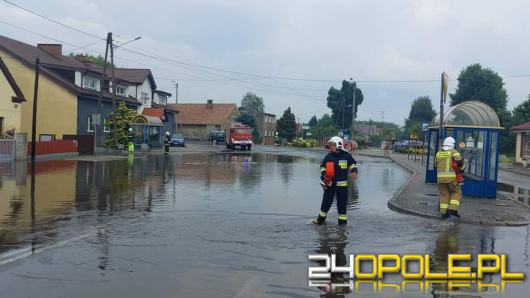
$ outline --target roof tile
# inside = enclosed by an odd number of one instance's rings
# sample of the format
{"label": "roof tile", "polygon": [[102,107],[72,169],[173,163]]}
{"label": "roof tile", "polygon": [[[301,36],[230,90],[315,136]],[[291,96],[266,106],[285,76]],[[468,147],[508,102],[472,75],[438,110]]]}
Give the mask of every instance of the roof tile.
{"label": "roof tile", "polygon": [[512,131],[517,131],[530,130],[530,121],[525,123],[512,127]]}
{"label": "roof tile", "polygon": [[234,103],[200,104],[197,103],[193,104],[171,104],[171,106],[177,108],[179,115],[177,118],[177,124],[183,124],[206,125],[208,124],[221,125],[227,121],[234,112],[237,112],[237,105]]}

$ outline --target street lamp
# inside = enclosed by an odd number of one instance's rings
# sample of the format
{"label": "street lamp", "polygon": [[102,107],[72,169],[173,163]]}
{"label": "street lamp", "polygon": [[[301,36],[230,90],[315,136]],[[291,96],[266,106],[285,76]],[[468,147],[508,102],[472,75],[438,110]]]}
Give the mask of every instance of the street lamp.
{"label": "street lamp", "polygon": [[178,82],[177,82],[173,80],[170,82],[173,82],[175,85],[175,104],[179,103],[178,102]]}
{"label": "street lamp", "polygon": [[143,37],[139,36],[133,39],[118,45],[113,45],[114,49],[115,49],[122,46],[126,44],[128,44],[132,42],[136,41],[142,38]]}

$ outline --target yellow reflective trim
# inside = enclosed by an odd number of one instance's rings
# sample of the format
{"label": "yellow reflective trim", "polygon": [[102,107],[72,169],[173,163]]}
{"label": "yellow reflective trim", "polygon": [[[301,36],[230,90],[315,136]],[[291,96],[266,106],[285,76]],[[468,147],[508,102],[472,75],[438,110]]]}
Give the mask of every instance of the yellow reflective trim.
{"label": "yellow reflective trim", "polygon": [[322,217],[326,217],[327,216],[327,212],[321,211],[320,211],[319,215]]}
{"label": "yellow reflective trim", "polygon": [[347,167],[347,160],[340,160],[339,159],[338,164],[341,169],[346,169]]}
{"label": "yellow reflective trim", "polygon": [[337,181],[337,184],[335,185],[340,186],[347,186],[348,184],[348,182],[346,181]]}
{"label": "yellow reflective trim", "polygon": [[439,204],[441,209],[447,209],[449,206],[449,204],[439,203],[441,204]]}
{"label": "yellow reflective trim", "polygon": [[347,216],[345,215],[339,215],[338,218],[340,220],[347,220]]}
{"label": "yellow reflective trim", "polygon": [[459,206],[460,205],[460,201],[456,200],[450,200],[450,204]]}
{"label": "yellow reflective trim", "polygon": [[456,174],[453,172],[438,172],[437,175],[437,177],[456,177]]}

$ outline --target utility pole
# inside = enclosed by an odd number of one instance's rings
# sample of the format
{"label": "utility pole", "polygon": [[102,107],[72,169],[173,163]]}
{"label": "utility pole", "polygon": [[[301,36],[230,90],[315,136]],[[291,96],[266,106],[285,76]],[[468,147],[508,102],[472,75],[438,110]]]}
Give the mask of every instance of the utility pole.
{"label": "utility pole", "polygon": [[117,141],[117,133],[116,112],[116,89],[115,76],[114,55],[114,48],[112,34],[113,33],[109,33],[110,41],[110,52],[111,68],[112,90],[112,103],[113,111],[112,116],[113,126],[112,131],[113,129],[113,135],[114,143],[118,142]]}
{"label": "utility pole", "polygon": [[352,78],[349,79],[352,81],[353,88],[353,92],[352,97],[353,97],[352,108],[352,126],[351,139],[353,142],[354,138],[354,127],[356,116],[356,83]]}
{"label": "utility pole", "polygon": [[34,177],[35,171],[35,166],[36,144],[36,131],[37,119],[37,115],[38,103],[37,105],[38,97],[39,80],[40,70],[40,60],[37,56],[35,63],[35,71],[34,94],[33,100],[32,123],[32,142],[31,146],[32,150],[31,157],[32,173],[32,177]]}
{"label": "utility pole", "polygon": [[175,82],[175,104],[178,104],[178,84],[179,83]]}
{"label": "utility pole", "polygon": [[98,128],[102,127],[101,126],[102,110],[102,100],[103,92],[105,81],[107,64],[108,56],[108,52],[109,46],[112,47],[112,33],[109,32],[107,35],[106,44],[105,55],[104,59],[103,70],[100,77],[100,90],[98,98],[97,109],[97,120],[95,121],[94,136],[94,152],[97,145],[97,134]]}
{"label": "utility pole", "polygon": [[446,100],[448,87],[448,76],[444,71],[441,75],[441,86],[440,101],[440,105],[439,136],[438,135],[439,142],[439,146],[437,147],[440,147],[443,141],[443,131],[444,111],[444,105]]}

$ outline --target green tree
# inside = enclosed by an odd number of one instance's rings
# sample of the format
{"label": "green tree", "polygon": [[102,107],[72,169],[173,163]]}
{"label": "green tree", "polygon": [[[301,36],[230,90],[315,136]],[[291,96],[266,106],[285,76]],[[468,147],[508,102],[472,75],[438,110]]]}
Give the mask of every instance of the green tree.
{"label": "green tree", "polygon": [[488,68],[484,68],[479,64],[472,64],[462,70],[458,77],[458,83],[457,88],[454,94],[450,94],[451,102],[451,106],[453,106],[466,101],[475,100],[483,102],[490,106],[495,111],[499,117],[501,124],[505,129],[501,134],[502,138],[501,143],[501,152],[506,153],[513,153],[515,145],[514,138],[511,137],[510,130],[512,124],[510,111],[507,110],[507,93],[504,87],[504,83],[501,77],[495,72]]}
{"label": "green tree", "polygon": [[494,71],[488,68],[484,68],[479,64],[472,64],[462,70],[458,77],[458,84],[455,93],[450,94],[451,106],[453,106],[466,101],[475,100],[486,103],[496,111],[505,111],[507,104],[507,93],[504,87],[504,83],[501,77]]}
{"label": "green tree", "polygon": [[409,117],[405,121],[405,129],[408,134],[413,132],[418,133],[421,131],[421,123],[430,123],[436,114],[433,107],[430,97],[426,96],[420,96],[414,100],[411,106],[411,109],[409,113]]}
{"label": "green tree", "polygon": [[243,113],[240,115],[235,119],[236,121],[249,126],[253,128],[256,128],[256,122],[255,117],[247,113]]}
{"label": "green tree", "polygon": [[243,113],[240,115],[235,119],[236,121],[249,126],[253,128],[253,133],[252,131],[253,138],[253,142],[258,144],[262,142],[261,136],[258,130],[257,129],[256,119],[251,115],[247,113]]}
{"label": "green tree", "polygon": [[308,126],[312,128],[313,127],[315,127],[318,123],[318,121],[316,115],[312,116],[308,123]]}
{"label": "green tree", "polygon": [[337,134],[337,129],[334,125],[334,121],[333,120],[329,115],[330,114],[325,114],[318,120],[317,125],[316,125],[310,129],[313,138],[324,138],[333,136]]}
{"label": "green tree", "polygon": [[[327,106],[331,109],[332,113],[331,117],[334,121],[335,125],[340,128],[347,128],[351,127],[352,123],[353,103],[353,97],[354,87],[353,83],[343,80],[342,82],[342,86],[340,90],[336,89],[332,86],[328,92],[327,102]],[[355,113],[357,116],[358,107],[363,101],[363,93],[359,88],[355,88]]]}
{"label": "green tree", "polygon": [[115,149],[121,147],[126,148],[131,136],[129,129],[132,118],[136,115],[135,111],[126,107],[124,102],[120,101],[118,108],[115,110],[116,118],[116,131],[114,131],[113,115],[114,113],[109,114],[108,119],[106,125],[111,127],[111,132],[107,134],[106,139],[106,147]]}
{"label": "green tree", "polygon": [[516,125],[524,123],[529,121],[530,119],[530,94],[527,99],[522,103],[515,107],[513,113],[513,125]]}
{"label": "green tree", "polygon": [[277,120],[277,128],[278,134],[280,138],[284,138],[290,141],[295,137],[296,133],[296,125],[295,116],[291,111],[290,107],[288,107],[284,112],[281,118]]}
{"label": "green tree", "polygon": [[[82,54],[78,54],[70,53],[70,56],[76,57],[74,56],[81,56],[79,57],[85,56],[86,58],[87,59],[95,64],[100,67],[103,67],[105,64],[105,60],[103,56],[99,55],[95,56],[96,55],[89,55],[88,53]],[[108,61],[106,63],[108,68],[109,67],[113,65]],[[108,73],[110,74],[110,69]]]}

